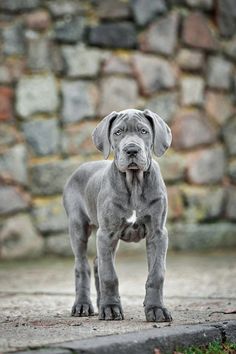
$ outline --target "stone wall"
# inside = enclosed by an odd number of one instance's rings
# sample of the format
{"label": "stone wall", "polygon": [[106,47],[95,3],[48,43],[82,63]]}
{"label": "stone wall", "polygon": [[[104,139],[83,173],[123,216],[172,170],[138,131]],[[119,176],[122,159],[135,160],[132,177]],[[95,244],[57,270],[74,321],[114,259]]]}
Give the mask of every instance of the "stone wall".
{"label": "stone wall", "polygon": [[84,161],[103,158],[91,143],[90,134],[100,119],[112,111],[133,107],[141,109],[148,108],[160,114],[172,128],[173,136],[172,148],[159,162],[168,187],[170,246],[175,249],[206,249],[224,246],[231,247],[236,245],[236,116],[235,108],[236,96],[236,11],[235,0],[117,0],[0,0],[0,227],[0,258],[6,258],[32,256],[44,253],[70,254],[66,219],[61,200],[62,188],[68,176]]}

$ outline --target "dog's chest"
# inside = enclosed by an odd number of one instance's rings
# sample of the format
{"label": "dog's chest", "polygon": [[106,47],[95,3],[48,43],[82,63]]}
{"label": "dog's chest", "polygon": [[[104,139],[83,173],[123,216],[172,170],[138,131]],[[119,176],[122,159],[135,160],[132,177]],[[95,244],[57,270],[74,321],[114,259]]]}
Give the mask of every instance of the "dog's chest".
{"label": "dog's chest", "polygon": [[130,217],[126,218],[126,221],[129,223],[135,223],[137,219],[137,213],[135,209],[134,211],[133,209],[132,214]]}
{"label": "dog's chest", "polygon": [[148,213],[147,206],[148,205],[147,201],[144,197],[144,195],[143,195],[136,190],[135,193],[131,194],[129,200],[129,201],[125,206],[123,203],[124,208],[124,211],[122,217],[123,218],[129,223],[135,224],[134,223],[141,217],[142,217]]}
{"label": "dog's chest", "polygon": [[125,210],[125,215],[124,216],[127,222],[133,223],[141,216],[143,216],[144,211],[146,212],[148,201],[148,194],[147,196],[145,185],[140,184],[140,182],[137,178],[133,178],[132,184],[129,189],[129,191],[127,197],[127,202]]}

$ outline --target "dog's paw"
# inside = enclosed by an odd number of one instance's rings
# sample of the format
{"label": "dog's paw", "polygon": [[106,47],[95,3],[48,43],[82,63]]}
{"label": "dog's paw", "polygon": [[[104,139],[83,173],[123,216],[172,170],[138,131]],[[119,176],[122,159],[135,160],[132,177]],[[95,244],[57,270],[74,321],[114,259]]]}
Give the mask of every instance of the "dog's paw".
{"label": "dog's paw", "polygon": [[145,311],[146,319],[148,322],[170,322],[172,321],[172,317],[169,311],[165,308],[163,308],[155,306],[145,307]]}
{"label": "dog's paw", "polygon": [[76,302],[73,306],[71,312],[71,316],[80,317],[84,317],[93,316],[94,314],[94,309],[91,303],[82,303]]}
{"label": "dog's paw", "polygon": [[114,304],[108,305],[110,304],[106,305],[101,305],[99,309],[99,320],[123,320],[124,318],[123,312],[121,306],[122,305]]}

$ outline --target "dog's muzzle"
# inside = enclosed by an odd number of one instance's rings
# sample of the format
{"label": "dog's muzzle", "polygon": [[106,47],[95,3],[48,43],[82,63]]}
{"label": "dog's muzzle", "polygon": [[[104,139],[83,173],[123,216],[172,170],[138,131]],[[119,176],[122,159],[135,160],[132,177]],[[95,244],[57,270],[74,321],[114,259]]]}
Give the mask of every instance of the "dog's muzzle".
{"label": "dog's muzzle", "polygon": [[141,148],[137,144],[131,143],[129,144],[127,144],[123,149],[123,150],[126,155],[127,160],[128,164],[128,169],[137,169],[139,168],[138,163],[138,159],[137,159],[139,152],[140,154]]}
{"label": "dog's muzzle", "polygon": [[116,162],[119,170],[123,172],[127,170],[145,170],[147,163],[147,157],[145,153],[145,150],[143,146],[134,142],[129,142],[120,147],[120,151],[116,157]]}

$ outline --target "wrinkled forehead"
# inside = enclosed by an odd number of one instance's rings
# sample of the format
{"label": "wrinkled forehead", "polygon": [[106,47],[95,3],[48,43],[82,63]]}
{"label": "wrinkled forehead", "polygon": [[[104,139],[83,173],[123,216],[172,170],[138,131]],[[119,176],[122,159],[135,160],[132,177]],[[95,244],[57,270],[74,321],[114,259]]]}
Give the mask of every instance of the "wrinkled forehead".
{"label": "wrinkled forehead", "polygon": [[131,128],[135,127],[138,123],[142,124],[147,125],[151,128],[151,125],[148,119],[144,116],[143,112],[139,110],[130,109],[128,110],[120,111],[112,126],[112,128],[119,125],[123,124],[129,128],[130,127]]}

